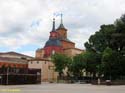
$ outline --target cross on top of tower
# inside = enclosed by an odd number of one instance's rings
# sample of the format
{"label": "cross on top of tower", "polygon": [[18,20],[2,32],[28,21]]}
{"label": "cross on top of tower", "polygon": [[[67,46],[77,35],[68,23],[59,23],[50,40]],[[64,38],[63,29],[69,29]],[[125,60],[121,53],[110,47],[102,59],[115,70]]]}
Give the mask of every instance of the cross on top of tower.
{"label": "cross on top of tower", "polygon": [[63,22],[62,18],[63,14],[61,12],[61,24],[63,24]]}
{"label": "cross on top of tower", "polygon": [[61,12],[60,16],[61,18],[61,22],[58,28],[59,29],[65,29],[66,31],[66,29],[63,24],[63,17],[62,19],[63,15]]}
{"label": "cross on top of tower", "polygon": [[55,18],[53,18],[53,24],[52,31],[55,31]]}

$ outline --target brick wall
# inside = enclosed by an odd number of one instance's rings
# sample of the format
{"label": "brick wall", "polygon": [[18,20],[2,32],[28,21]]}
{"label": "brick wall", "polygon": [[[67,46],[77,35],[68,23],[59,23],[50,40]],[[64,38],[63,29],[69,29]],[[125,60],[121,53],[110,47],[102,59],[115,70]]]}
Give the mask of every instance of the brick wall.
{"label": "brick wall", "polygon": [[63,49],[68,48],[75,48],[75,43],[69,42],[62,40],[61,41],[62,47]]}

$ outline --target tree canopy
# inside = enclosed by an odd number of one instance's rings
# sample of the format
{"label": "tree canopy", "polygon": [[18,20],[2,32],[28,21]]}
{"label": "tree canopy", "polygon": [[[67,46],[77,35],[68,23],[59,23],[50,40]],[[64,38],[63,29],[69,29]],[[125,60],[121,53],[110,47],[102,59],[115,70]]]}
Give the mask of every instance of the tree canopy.
{"label": "tree canopy", "polygon": [[65,69],[72,60],[71,59],[71,58],[63,54],[61,54],[55,53],[52,57],[52,62],[54,63],[55,67],[55,71],[59,72],[59,76],[61,77],[64,73],[63,74],[63,70],[65,70]]}
{"label": "tree canopy", "polygon": [[[100,66],[103,67],[103,72],[101,68],[101,71],[104,75],[105,78],[110,77],[110,79],[113,75],[114,79],[116,78],[120,78],[120,76],[124,76],[125,74],[124,75],[125,68],[124,70],[125,66],[125,15],[122,16],[113,23],[115,24],[103,25],[101,26],[99,31],[97,32],[93,35],[91,35],[88,41],[88,42],[85,43],[85,45],[87,52],[88,52],[92,55],[94,53],[90,52],[93,51],[98,55],[99,55],[100,58],[95,61],[97,61],[101,63]],[[98,67],[99,67],[98,64],[94,64],[97,65],[97,66],[94,67]],[[90,59],[90,61],[88,60],[90,63],[91,61]],[[94,60],[92,60],[93,62],[94,63]],[[88,65],[90,65],[89,63]],[[95,66],[93,66],[91,66],[93,67]]]}
{"label": "tree canopy", "polygon": [[125,75],[125,15],[122,15],[121,17],[114,22],[114,24],[102,25],[100,26],[100,30],[96,32],[94,33],[96,34],[91,35],[87,42],[84,44],[86,49],[86,50],[84,53],[77,55],[72,58],[62,54],[56,54],[52,56],[52,60],[56,68],[54,69],[59,73],[60,77],[62,73],[65,68],[68,68],[68,75],[72,75],[77,77],[81,77],[83,76],[83,72],[86,71],[86,73],[90,73],[92,75],[90,76],[96,77],[97,73],[99,78],[100,77],[103,76],[103,78],[108,79],[120,79],[124,77]]}

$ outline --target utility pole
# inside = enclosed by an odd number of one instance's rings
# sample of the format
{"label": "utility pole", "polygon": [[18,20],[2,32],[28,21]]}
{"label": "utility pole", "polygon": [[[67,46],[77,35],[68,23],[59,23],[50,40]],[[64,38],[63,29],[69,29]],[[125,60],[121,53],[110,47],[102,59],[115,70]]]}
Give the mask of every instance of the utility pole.
{"label": "utility pole", "polygon": [[6,83],[8,86],[8,77],[9,73],[8,72],[9,72],[9,68],[7,67],[7,76],[6,80],[7,78]]}
{"label": "utility pole", "polygon": [[2,75],[0,76],[1,84],[2,86]]}

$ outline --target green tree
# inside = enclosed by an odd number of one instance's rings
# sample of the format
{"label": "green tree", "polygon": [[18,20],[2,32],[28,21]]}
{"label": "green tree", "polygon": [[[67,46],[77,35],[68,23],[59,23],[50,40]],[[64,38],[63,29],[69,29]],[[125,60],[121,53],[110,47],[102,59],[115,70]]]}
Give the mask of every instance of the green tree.
{"label": "green tree", "polygon": [[1,70],[2,73],[5,73],[6,68],[5,65],[2,65]]}
{"label": "green tree", "polygon": [[[107,69],[106,65],[102,64],[102,59],[104,55],[104,52],[107,47],[110,47],[112,49],[117,49],[114,47],[118,47],[113,45],[117,44],[116,43],[116,41],[115,41],[116,39],[114,39],[113,35],[116,31],[116,26],[113,24],[110,25],[103,25],[99,28],[101,29],[93,35],[90,36],[89,41],[85,43],[86,50],[89,51],[94,51],[89,53],[91,54],[89,55],[93,55],[94,57],[93,52],[94,52],[96,53],[95,58],[96,59],[92,59],[90,58],[93,58],[91,57],[87,59],[90,60],[90,59],[94,61],[93,63],[96,65],[94,65],[90,64],[92,69],[93,66],[93,70],[91,71],[96,71],[97,74],[98,72],[99,76],[104,72],[105,72],[107,71],[103,71]],[[111,61],[110,64],[114,64],[116,63]],[[96,69],[94,70],[94,67],[96,66]],[[104,68],[106,69],[101,69]],[[115,73],[115,68],[114,71]],[[111,57],[113,57],[112,55]],[[115,58],[117,58],[116,56]],[[108,60],[110,60],[109,58]],[[109,69],[108,71],[110,71]],[[107,75],[106,73],[105,75]],[[99,57],[101,58],[98,58]]]}
{"label": "green tree", "polygon": [[110,44],[111,42],[110,41],[112,37],[111,38],[111,34],[115,32],[115,26],[113,25],[103,25],[99,28],[101,29],[93,35],[90,36],[89,41],[85,43],[86,50],[93,51],[93,50],[97,53],[102,53],[105,49],[107,47],[112,46]]}
{"label": "green tree", "polygon": [[73,75],[75,77],[82,77],[83,75],[83,68],[84,70],[86,65],[83,59],[83,54],[79,54],[73,57],[73,61],[69,64],[68,69],[68,70],[72,76]]}
{"label": "green tree", "polygon": [[60,77],[64,74],[63,71],[64,70],[65,70],[68,65],[71,61],[71,58],[63,54],[59,54],[57,53],[53,55],[52,58],[52,62],[54,63],[55,67],[55,71],[57,71],[58,72]]}
{"label": "green tree", "polygon": [[[89,51],[92,51],[98,54],[99,54],[100,57],[101,58],[95,61],[100,61],[101,64],[97,65],[96,64],[97,69],[96,73],[104,73],[105,77],[109,77],[110,75],[110,77],[119,78],[119,76],[123,76],[125,75],[124,70],[125,72],[125,15],[122,15],[121,18],[117,19],[114,24],[108,25],[103,25],[99,28],[101,29],[93,35],[91,35],[88,41],[88,42],[85,43],[86,50],[90,52],[90,55],[92,55],[92,52]],[[88,60],[92,59],[91,58],[91,57],[87,59]],[[93,65],[92,67],[94,67]]]}
{"label": "green tree", "polygon": [[102,62],[104,66],[104,74],[106,79],[114,79],[119,77],[121,72],[121,63],[119,61],[119,54],[115,51],[114,51],[110,48],[108,47],[104,50],[102,58]]}
{"label": "green tree", "polygon": [[99,62],[101,62],[100,59],[100,54],[97,53],[93,51],[86,51],[83,56],[84,56],[84,62],[86,63],[86,67],[85,67],[87,74],[89,72],[92,76],[93,74],[93,78],[95,78],[96,77],[96,73],[98,69],[97,66],[98,66],[102,63]]}
{"label": "green tree", "polygon": [[111,43],[112,41],[111,45],[112,43],[112,49],[117,52],[118,56],[117,59],[115,58],[118,62],[120,65],[119,64],[120,71],[119,71],[121,75],[119,76],[123,77],[121,76],[125,76],[125,72],[124,74],[125,68],[125,14],[123,15],[118,19],[116,20],[115,24],[114,24],[116,28],[115,33],[112,34],[112,38]]}

